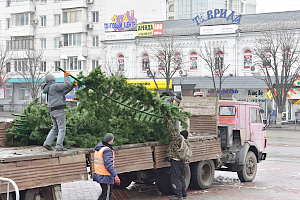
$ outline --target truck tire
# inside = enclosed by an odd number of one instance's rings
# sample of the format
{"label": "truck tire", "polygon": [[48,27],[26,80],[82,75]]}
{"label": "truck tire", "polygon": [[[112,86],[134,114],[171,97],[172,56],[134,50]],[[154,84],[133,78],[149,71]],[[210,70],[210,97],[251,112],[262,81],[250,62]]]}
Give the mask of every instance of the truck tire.
{"label": "truck tire", "polygon": [[51,188],[50,186],[46,187],[36,188],[26,190],[25,197],[26,200],[54,200]]}
{"label": "truck tire", "polygon": [[[0,194],[0,200],[7,200],[7,194],[6,193],[4,194]],[[14,194],[13,196],[13,193],[9,193],[9,200],[15,200],[16,199]]]}
{"label": "truck tire", "polygon": [[245,164],[243,166],[243,170],[238,172],[237,173],[239,178],[241,182],[249,182],[253,181],[256,175],[257,171],[257,159],[255,155],[252,151],[249,151],[246,156],[245,160]]}
{"label": "truck tire", "polygon": [[119,185],[114,185],[114,188],[120,189],[124,189],[129,186],[134,179],[134,174],[130,173],[126,173],[118,175],[121,181],[121,184]]}
{"label": "truck tire", "polygon": [[[171,176],[170,174],[162,173],[157,173],[155,177],[155,184],[158,190],[163,193],[168,194],[174,194],[171,182]],[[190,183],[191,175],[191,174],[189,165],[185,165],[184,172],[184,177],[186,185],[186,187],[187,189]]]}
{"label": "truck tire", "polygon": [[212,160],[208,160],[206,161],[202,161],[194,163],[191,163],[191,187],[194,189],[209,189],[212,184],[214,179],[215,171],[215,166],[213,161]]}

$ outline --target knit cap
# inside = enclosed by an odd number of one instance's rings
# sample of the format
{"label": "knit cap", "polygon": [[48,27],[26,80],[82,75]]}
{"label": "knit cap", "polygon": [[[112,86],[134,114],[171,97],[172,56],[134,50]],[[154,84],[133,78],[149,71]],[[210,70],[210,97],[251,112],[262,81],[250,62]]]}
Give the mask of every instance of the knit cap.
{"label": "knit cap", "polygon": [[173,99],[180,104],[181,102],[181,98],[182,100],[181,96],[177,95],[178,96],[174,96]]}
{"label": "knit cap", "polygon": [[179,133],[186,139],[188,138],[188,131],[186,130],[184,130]]}
{"label": "knit cap", "polygon": [[109,142],[114,139],[114,135],[111,133],[106,133],[104,137],[104,141],[107,142]]}
{"label": "knit cap", "polygon": [[55,79],[54,75],[50,74],[48,74],[48,76],[47,74],[45,78],[46,82],[47,83],[51,81],[55,81]]}

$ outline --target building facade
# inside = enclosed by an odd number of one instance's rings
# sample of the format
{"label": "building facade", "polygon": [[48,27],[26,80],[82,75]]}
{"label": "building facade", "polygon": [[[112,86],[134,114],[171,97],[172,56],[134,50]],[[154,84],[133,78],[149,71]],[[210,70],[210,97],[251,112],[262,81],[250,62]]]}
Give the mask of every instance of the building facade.
{"label": "building facade", "polygon": [[167,19],[170,20],[187,19],[191,19],[195,17],[197,15],[201,13],[205,13],[210,10],[221,9],[227,9],[235,11],[236,14],[255,14],[256,12],[256,0],[168,0],[167,3]]}
{"label": "building facade", "polygon": [[[191,96],[196,92],[202,92],[207,96],[214,96],[212,81],[206,77],[211,77],[211,73],[207,64],[199,55],[200,50],[207,44],[219,44],[224,45],[224,52],[218,52],[222,57],[222,63],[229,68],[224,72],[224,76],[228,76],[227,80],[232,82],[221,87],[225,90],[220,91],[224,99],[232,99],[258,102],[266,111],[264,118],[266,119],[271,110],[275,106],[274,102],[269,100],[266,95],[267,91],[267,87],[265,83],[254,78],[258,76],[263,75],[259,66],[255,64],[256,59],[253,54],[255,41],[261,36],[263,31],[277,23],[282,23],[289,27],[297,31],[300,24],[298,18],[300,11],[274,13],[241,15],[230,17],[233,13],[227,9],[227,16],[223,15],[223,19],[218,15],[216,16],[212,15],[201,22],[190,19],[180,20],[169,20],[161,22],[153,22],[146,24],[142,24],[145,30],[151,24],[155,27],[160,24],[163,30],[159,35],[154,35],[155,29],[152,35],[140,36],[140,28],[121,32],[105,32],[105,41],[101,41],[105,47],[106,55],[106,59],[110,61],[110,66],[120,73],[131,79],[142,78],[150,78],[147,68],[155,73],[155,78],[165,78],[160,72],[162,70],[159,58],[153,54],[152,49],[159,47],[161,41],[164,37],[173,38],[174,43],[179,43],[181,47],[179,56],[182,63],[181,68],[176,71],[173,77],[173,91],[184,96]],[[286,118],[290,119],[294,119],[293,110],[300,108],[300,105],[292,104],[287,99],[285,112],[287,113]]]}

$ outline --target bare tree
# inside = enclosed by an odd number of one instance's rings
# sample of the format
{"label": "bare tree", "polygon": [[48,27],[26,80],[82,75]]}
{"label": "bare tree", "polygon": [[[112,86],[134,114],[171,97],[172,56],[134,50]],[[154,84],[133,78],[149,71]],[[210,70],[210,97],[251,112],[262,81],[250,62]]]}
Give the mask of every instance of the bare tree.
{"label": "bare tree", "polygon": [[184,67],[182,59],[183,51],[182,43],[175,41],[173,37],[163,37],[160,39],[158,39],[158,43],[159,44],[154,47],[150,47],[149,50],[154,58],[154,59],[158,61],[158,70],[161,75],[166,79],[166,90],[169,90],[170,82],[170,81],[177,70],[179,70]]}
{"label": "bare tree", "polygon": [[0,87],[9,79],[10,65],[10,60],[12,56],[11,50],[10,52],[8,48],[7,48],[1,44],[0,45]]}
{"label": "bare tree", "polygon": [[23,57],[16,62],[18,62],[18,66],[17,73],[20,77],[24,79],[24,81],[20,81],[20,83],[29,89],[32,100],[33,99],[39,96],[39,91],[44,81],[45,76],[50,72],[46,68],[46,63],[43,59],[43,53],[42,51],[32,50],[27,50]]}
{"label": "bare tree", "polygon": [[256,39],[254,43],[255,47],[253,53],[255,57],[255,65],[259,66],[262,73],[261,77],[255,76],[264,81],[267,86],[271,91],[273,97],[278,109],[278,112],[276,122],[276,126],[279,127],[281,126],[281,121],[283,109],[285,105],[288,92],[293,86],[293,82],[296,80],[299,75],[300,65],[299,66],[300,39],[296,30],[297,29],[286,28],[284,24],[278,23],[275,27],[274,24],[265,27],[266,30],[262,31],[262,35]]}
{"label": "bare tree", "polygon": [[[225,47],[223,44],[219,43],[214,43],[208,42],[210,43],[205,43],[204,47],[199,49],[199,57],[205,61],[211,73],[211,76],[208,76],[213,82],[214,87],[214,91],[219,100],[220,98],[221,100],[221,94],[222,84],[224,81],[228,76],[224,75],[226,71],[229,67],[229,65],[225,65],[224,61]],[[219,81],[219,85],[218,88],[219,92],[217,95],[217,80]]]}

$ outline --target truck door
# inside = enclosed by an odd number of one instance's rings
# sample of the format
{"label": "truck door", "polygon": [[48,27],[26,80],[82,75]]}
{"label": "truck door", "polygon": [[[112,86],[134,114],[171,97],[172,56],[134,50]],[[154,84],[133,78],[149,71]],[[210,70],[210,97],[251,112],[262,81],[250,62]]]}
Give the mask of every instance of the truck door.
{"label": "truck door", "polygon": [[259,108],[257,107],[250,107],[250,140],[254,142],[258,145],[259,151],[263,151],[264,150],[264,146],[265,134],[264,125],[262,122],[261,113],[260,115]]}

